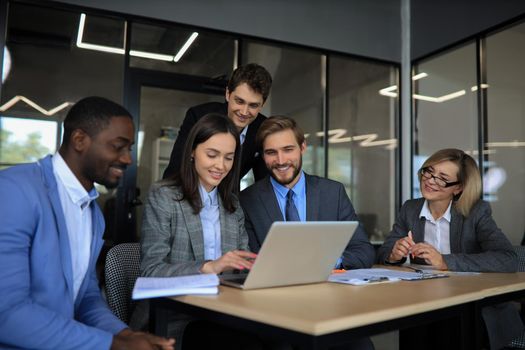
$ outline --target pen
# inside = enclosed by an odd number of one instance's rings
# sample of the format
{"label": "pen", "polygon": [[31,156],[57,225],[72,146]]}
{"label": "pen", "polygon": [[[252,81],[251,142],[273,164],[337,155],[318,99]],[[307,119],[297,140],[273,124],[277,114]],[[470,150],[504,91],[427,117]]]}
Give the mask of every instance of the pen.
{"label": "pen", "polygon": [[[411,230],[408,232],[408,237],[413,241],[412,233]],[[414,256],[411,252],[410,250],[410,255],[411,259],[414,259]]]}

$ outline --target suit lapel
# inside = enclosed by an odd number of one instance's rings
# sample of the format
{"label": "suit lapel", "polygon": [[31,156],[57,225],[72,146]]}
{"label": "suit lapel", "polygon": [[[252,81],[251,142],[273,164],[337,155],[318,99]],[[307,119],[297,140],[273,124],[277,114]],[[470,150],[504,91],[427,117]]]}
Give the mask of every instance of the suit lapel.
{"label": "suit lapel", "polygon": [[202,223],[198,214],[194,214],[192,208],[188,202],[183,200],[179,202],[185,219],[186,226],[190,240],[193,252],[196,260],[204,260],[204,247]]}
{"label": "suit lapel", "polygon": [[452,204],[451,211],[450,236],[450,249],[453,254],[461,252],[461,235],[462,231],[461,228],[463,224],[463,216],[455,210],[454,206]]}
{"label": "suit lapel", "polygon": [[270,222],[279,221],[284,221],[284,218],[279,207],[273,188],[270,181],[270,177],[268,175],[265,179],[261,180],[261,190],[259,193],[259,198],[261,202],[267,213]]}
{"label": "suit lapel", "polygon": [[48,195],[54,216],[57,228],[60,250],[62,268],[71,299],[72,301],[74,299],[73,290],[73,284],[72,261],[68,233],[63,210],[58,193],[56,181],[53,171],[51,156],[49,156],[40,161],[41,166],[42,164],[44,182],[48,190]]}
{"label": "suit lapel", "polygon": [[409,228],[412,232],[414,242],[418,243],[420,242],[424,242],[424,232],[426,220],[425,218],[420,217],[420,213],[422,208],[424,204],[424,199],[420,201],[420,203],[416,206],[416,210],[412,213],[413,216],[411,222],[415,223],[414,224],[412,228]]}
{"label": "suit lapel", "polygon": [[317,221],[319,217],[320,195],[320,189],[317,185],[317,180],[313,177],[310,176],[303,172],[305,177],[306,183],[306,221]]}

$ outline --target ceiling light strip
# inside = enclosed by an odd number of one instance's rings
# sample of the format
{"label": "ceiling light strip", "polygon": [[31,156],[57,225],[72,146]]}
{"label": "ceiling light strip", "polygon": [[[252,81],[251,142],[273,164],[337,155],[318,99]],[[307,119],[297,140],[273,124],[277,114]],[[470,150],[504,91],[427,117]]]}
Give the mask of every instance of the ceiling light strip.
{"label": "ceiling light strip", "polygon": [[177,53],[174,58],[173,60],[174,62],[178,62],[192,44],[199,34],[198,32],[193,32],[186,42]]}
{"label": "ceiling light strip", "polygon": [[52,109],[48,110],[43,108],[31,100],[21,95],[17,95],[4,104],[5,105],[0,106],[0,112],[5,112],[16,104],[20,101],[24,102],[31,107],[35,109],[41,113],[47,116],[51,116],[72,104],[69,102],[65,102]]}
{"label": "ceiling light strip", "polygon": [[153,53],[142,51],[134,50],[130,50],[130,56],[145,58],[153,59],[158,60],[172,62],[175,56],[162,54]]}

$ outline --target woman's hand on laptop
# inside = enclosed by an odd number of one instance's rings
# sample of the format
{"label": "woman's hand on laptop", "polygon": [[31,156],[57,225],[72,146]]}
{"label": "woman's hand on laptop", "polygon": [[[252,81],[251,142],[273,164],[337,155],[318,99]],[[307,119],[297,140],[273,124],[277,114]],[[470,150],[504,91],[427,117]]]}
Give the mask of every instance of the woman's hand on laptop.
{"label": "woman's hand on laptop", "polygon": [[218,274],[227,271],[236,269],[241,270],[247,269],[250,270],[253,264],[253,260],[257,257],[257,254],[251,252],[239,250],[234,250],[228,252],[219,258],[215,260],[211,260],[204,263],[200,270],[203,273],[211,273]]}

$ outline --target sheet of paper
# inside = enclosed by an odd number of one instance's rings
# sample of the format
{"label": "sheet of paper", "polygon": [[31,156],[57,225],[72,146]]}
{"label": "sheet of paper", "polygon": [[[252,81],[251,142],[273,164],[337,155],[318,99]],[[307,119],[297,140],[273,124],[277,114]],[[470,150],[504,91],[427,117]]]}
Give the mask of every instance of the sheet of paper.
{"label": "sheet of paper", "polygon": [[139,277],[136,282],[133,290],[132,297],[134,299],[138,299],[189,294],[217,294],[219,281],[217,275],[213,274],[200,274],[198,275],[192,275],[176,277],[166,277],[162,278],[152,277]]}
{"label": "sheet of paper", "polygon": [[349,270],[342,273],[337,273],[331,274],[328,280],[329,282],[343,283],[355,285],[364,285],[379,282],[393,282],[403,280],[417,280],[433,278],[448,277],[446,274],[436,274],[412,272],[389,269],[375,268],[363,269]]}

